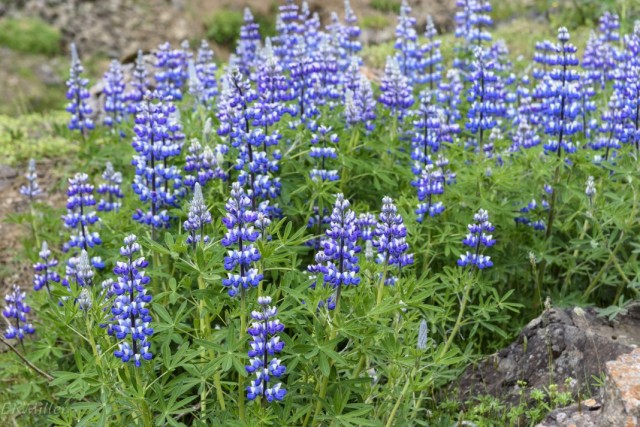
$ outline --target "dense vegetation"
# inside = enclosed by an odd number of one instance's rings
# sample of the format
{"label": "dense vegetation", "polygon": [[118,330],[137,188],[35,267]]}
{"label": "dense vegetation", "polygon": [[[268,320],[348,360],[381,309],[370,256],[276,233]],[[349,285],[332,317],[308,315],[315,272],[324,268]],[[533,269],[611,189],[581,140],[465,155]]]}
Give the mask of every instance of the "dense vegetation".
{"label": "dense vegetation", "polygon": [[[347,3],[342,20],[334,19],[323,29],[317,16],[290,0],[281,5],[275,37],[263,41],[250,11],[244,14],[235,56],[219,68],[206,42],[196,46],[162,44],[154,53],[155,67],[148,69],[142,53],[127,80],[118,61],[111,62],[97,112],[90,98],[82,63],[73,45],[68,86],[68,126],[62,129],[58,115],[51,118],[55,140],[38,139],[29,152],[35,157],[66,154],[79,158],[68,175],[66,215],[43,203],[37,160],[30,162],[22,191],[32,209],[12,218],[31,231],[23,253],[34,262],[33,290],[9,289],[3,314],[7,329],[1,341],[11,350],[0,355],[0,417],[20,425],[444,425],[470,420],[482,425],[521,425],[537,422],[547,409],[571,400],[554,386],[532,393],[535,407],[508,408],[486,396],[464,406],[449,385],[468,363],[503,346],[546,305],[596,305],[612,318],[638,296],[637,257],[640,120],[640,26],[621,36],[618,15],[606,13],[580,53],[566,28],[559,28],[557,39],[536,43],[533,61],[515,68],[505,44],[491,38],[491,7],[488,2],[462,1],[456,16],[456,41],[445,49],[430,18],[423,37],[418,37],[410,8],[402,3],[396,29],[397,40],[379,82],[372,82],[361,71],[358,19]],[[34,127],[7,121],[11,140],[23,139]]]}

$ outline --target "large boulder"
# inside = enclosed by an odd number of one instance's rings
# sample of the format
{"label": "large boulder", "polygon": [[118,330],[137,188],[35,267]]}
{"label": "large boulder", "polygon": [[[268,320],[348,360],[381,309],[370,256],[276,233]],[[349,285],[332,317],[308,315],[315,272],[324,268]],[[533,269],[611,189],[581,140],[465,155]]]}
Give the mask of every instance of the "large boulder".
{"label": "large boulder", "polygon": [[[618,316],[615,322],[610,322],[606,318],[598,317],[596,308],[549,308],[539,317],[533,320],[523,329],[515,342],[477,364],[468,368],[461,377],[458,384],[462,399],[485,394],[493,395],[515,405],[521,401],[522,383],[526,387],[525,396],[530,389],[542,389],[556,383],[561,391],[571,391],[575,397],[588,395],[588,389],[594,381],[594,377],[602,378],[607,368],[606,363],[632,351],[640,344],[640,304],[630,306],[626,313]],[[572,379],[568,386],[570,390],[565,389],[568,377]]]}

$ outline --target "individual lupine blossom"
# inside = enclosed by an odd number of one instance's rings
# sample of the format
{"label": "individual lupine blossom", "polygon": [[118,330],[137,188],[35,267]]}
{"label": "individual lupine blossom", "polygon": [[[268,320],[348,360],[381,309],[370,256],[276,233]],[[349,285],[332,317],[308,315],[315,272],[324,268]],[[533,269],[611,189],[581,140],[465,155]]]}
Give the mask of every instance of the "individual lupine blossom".
{"label": "individual lupine blossom", "polygon": [[66,83],[68,89],[66,95],[69,102],[65,110],[71,114],[71,118],[68,127],[71,130],[78,130],[84,135],[86,131],[94,129],[94,124],[91,118],[93,112],[87,101],[90,96],[87,86],[90,81],[82,76],[84,69],[80,61],[75,43],[70,44],[71,54],[71,59],[70,76]]}
{"label": "individual lupine blossom", "polygon": [[347,89],[345,97],[345,119],[349,127],[358,124],[362,124],[367,132],[373,131],[375,124],[375,120],[377,116],[376,111],[376,104],[371,83],[364,75],[359,74],[356,86],[354,91]]}
{"label": "individual lupine blossom", "polygon": [[328,170],[327,160],[337,158],[337,151],[335,147],[339,141],[338,135],[332,132],[332,128],[322,125],[317,128],[317,132],[314,132],[311,137],[311,142],[312,146],[309,154],[311,158],[319,160],[319,165],[310,171],[310,176],[313,181],[337,181],[339,178],[338,171],[333,169]]}
{"label": "individual lupine blossom", "polygon": [[279,6],[279,12],[276,19],[276,29],[277,35],[274,39],[274,51],[276,55],[285,69],[289,69],[296,60],[297,45],[302,42],[300,35],[301,30],[299,22],[299,9],[294,0],[286,0],[285,3]]}
{"label": "individual lupine blossom", "polygon": [[442,213],[445,208],[444,204],[440,201],[435,201],[433,198],[444,193],[445,178],[442,167],[432,164],[427,164],[422,169],[419,176],[411,184],[416,187],[419,203],[415,212],[417,216],[417,222],[422,223],[426,214],[433,217]]}
{"label": "individual lupine blossom", "polygon": [[75,271],[77,284],[82,287],[93,287],[93,281],[94,273],[92,265],[86,250],[82,250],[80,254],[77,258],[75,266]]}
{"label": "individual lupine blossom", "polygon": [[422,58],[421,67],[423,74],[419,79],[420,83],[428,83],[430,90],[434,90],[437,86],[441,79],[442,69],[442,55],[440,49],[441,41],[436,39],[437,31],[433,22],[432,17],[428,14],[425,32],[425,38],[427,39],[427,43],[421,47],[422,52],[421,53]]}
{"label": "individual lupine blossom", "polygon": [[403,118],[407,111],[414,104],[414,98],[408,80],[401,72],[396,58],[388,56],[385,68],[385,72],[381,80],[380,88],[381,94],[377,100],[391,110],[391,115],[399,119]]}
{"label": "individual lupine blossom", "polygon": [[595,181],[593,176],[589,176],[587,180],[585,193],[586,195],[589,199],[590,204],[593,204],[593,199],[596,193]]}
{"label": "individual lupine blossom", "polygon": [[485,132],[495,128],[498,124],[498,119],[505,116],[506,108],[504,103],[505,95],[503,87],[498,76],[494,71],[495,63],[491,60],[487,60],[486,52],[479,48],[475,53],[475,60],[472,64],[472,71],[468,77],[471,86],[468,91],[467,99],[471,104],[467,116],[466,128],[475,136],[471,144],[476,147],[483,147]]}
{"label": "individual lupine blossom", "polygon": [[7,339],[16,339],[21,342],[28,335],[35,333],[35,328],[29,323],[27,323],[27,318],[26,316],[32,309],[25,303],[26,293],[14,284],[11,292],[5,296],[5,308],[2,313],[7,320],[8,325],[3,336]]}
{"label": "individual lupine blossom", "polygon": [[20,194],[28,198],[31,203],[34,198],[39,196],[42,192],[38,183],[37,178],[36,163],[34,159],[30,159],[28,163],[27,173],[24,175],[27,180],[27,185],[21,186],[20,189]]}
{"label": "individual lupine blossom", "polygon": [[341,52],[340,69],[344,71],[351,63],[355,57],[357,61],[357,54],[362,50],[362,44],[360,40],[361,29],[358,24],[358,20],[350,4],[350,0],[344,0],[344,20],[345,24],[341,26],[341,30],[339,33],[339,43]]}
{"label": "individual lupine blossom", "polygon": [[124,136],[124,130],[118,129],[124,118],[126,111],[125,85],[122,67],[119,61],[113,60],[110,64],[108,71],[104,74],[104,108],[105,114],[104,121],[104,125],[118,130],[120,136]]}
{"label": "individual lupine blossom", "polygon": [[136,167],[136,174],[132,187],[143,203],[148,203],[149,207],[146,212],[138,208],[134,214],[132,219],[155,228],[169,227],[170,218],[165,208],[179,207],[178,201],[183,195],[182,180],[179,169],[175,166],[168,164],[171,158],[180,155],[184,137],[175,106],[172,102],[160,98],[160,94],[156,92],[152,95],[148,93],[136,116],[134,130],[135,135],[132,144],[137,153],[132,162]]}
{"label": "individual lupine blossom", "polygon": [[257,65],[258,61],[258,54],[261,43],[261,36],[259,32],[259,24],[255,22],[254,17],[249,8],[244,8],[243,24],[240,28],[240,33],[238,43],[236,49],[237,65],[239,69],[245,76],[249,77]]}
{"label": "individual lupine blossom", "polygon": [[607,110],[602,113],[602,118],[600,128],[600,137],[592,143],[592,148],[595,150],[605,149],[604,161],[608,160],[610,151],[620,149],[620,142],[626,142],[626,128],[625,123],[631,113],[627,105],[626,105],[618,92],[614,91],[611,96]]}
{"label": "individual lupine blossom", "polygon": [[217,70],[217,66],[214,60],[214,54],[206,40],[202,40],[198,50],[195,62],[195,71],[202,88],[202,92],[199,100],[206,108],[211,109],[213,108],[213,100],[218,94],[218,89],[216,76]]}
{"label": "individual lupine blossom", "polygon": [[[357,255],[361,249],[357,244],[359,234],[355,214],[350,208],[350,202],[344,198],[343,194],[337,194],[335,204],[330,219],[329,227],[326,231],[326,238],[322,240],[320,244],[321,250],[316,254],[315,259],[316,264],[308,266],[308,271],[313,274],[323,274],[323,286],[330,285],[336,293],[327,300],[326,305],[329,310],[334,310],[339,301],[343,286],[355,286],[360,283],[358,259]],[[316,286],[315,282],[312,287]]]}
{"label": "individual lupine blossom", "polygon": [[274,383],[274,378],[279,378],[286,372],[286,368],[276,356],[285,347],[278,334],[284,330],[284,326],[276,317],[277,309],[271,305],[272,299],[268,296],[258,297],[259,310],[252,311],[251,316],[253,320],[252,325],[248,329],[248,333],[251,337],[250,348],[248,355],[250,359],[250,364],[246,366],[247,373],[256,375],[247,388],[247,400],[263,399],[270,403],[275,400],[280,401],[284,399],[286,392],[281,383]]}
{"label": "individual lupine blossom", "polygon": [[45,287],[50,295],[51,291],[50,284],[55,283],[60,283],[61,278],[55,270],[58,265],[58,260],[52,257],[51,252],[46,241],[42,243],[42,246],[39,255],[41,261],[33,265],[35,273],[33,283],[35,292]]}
{"label": "individual lupine blossom", "polygon": [[89,230],[93,226],[100,220],[94,209],[96,202],[93,194],[94,190],[94,186],[90,184],[88,175],[83,173],[78,173],[74,177],[69,179],[69,185],[67,193],[68,197],[66,206],[67,210],[67,214],[62,217],[65,227],[71,230],[70,240],[64,244],[63,249],[65,252],[72,248],[77,248],[86,250],[102,243],[98,232]]}
{"label": "individual lupine blossom", "polygon": [[[406,238],[407,231],[401,215],[397,213],[397,209],[391,197],[385,196],[383,199],[383,205],[376,228],[374,231],[373,246],[378,252],[378,256],[375,262],[391,267],[396,266],[399,274],[405,266],[413,264],[413,254],[406,253],[409,248]],[[383,278],[386,285],[394,285],[397,281],[397,277],[390,275]]]}
{"label": "individual lupine blossom", "polygon": [[360,239],[366,242],[373,239],[373,234],[374,228],[377,224],[377,220],[374,214],[368,213],[360,213],[357,218],[356,223]]}
{"label": "individual lupine blossom", "polygon": [[127,113],[134,115],[137,113],[139,104],[143,102],[145,95],[149,89],[150,83],[149,84],[148,74],[143,53],[142,50],[138,50],[137,56],[131,79],[128,86],[131,89],[124,95],[127,102]]}
{"label": "individual lupine blossom", "polygon": [[[173,101],[178,101],[182,99],[182,89],[188,78],[188,64],[189,54],[186,49],[172,49],[170,44],[167,42],[160,45],[155,53],[156,59],[155,67],[157,69],[155,73],[156,89],[160,94],[163,99],[170,97]],[[186,47],[188,48],[188,42]]]}
{"label": "individual lupine blossom", "polygon": [[219,146],[216,146],[216,153],[213,152],[209,146],[203,147],[197,139],[192,139],[189,147],[184,170],[191,174],[184,176],[184,184],[190,188],[194,187],[197,182],[200,186],[204,186],[210,181],[216,178],[226,180],[226,174],[222,168],[224,159]]}
{"label": "individual lupine blossom", "polygon": [[580,79],[580,75],[572,67],[578,66],[579,62],[575,55],[577,48],[569,42],[570,36],[566,28],[562,27],[558,31],[557,56],[549,63],[557,67],[551,70],[543,82],[543,86],[540,89],[544,107],[544,119],[545,133],[551,137],[558,137],[550,140],[544,146],[545,152],[556,152],[560,158],[563,150],[569,153],[576,152],[576,146],[572,141],[572,136],[583,129],[579,118],[580,108],[580,95],[576,87],[576,82]]}
{"label": "individual lupine blossom", "polygon": [[474,223],[468,225],[468,234],[463,240],[463,244],[472,248],[472,252],[467,251],[466,254],[461,254],[460,259],[456,262],[459,266],[464,267],[469,266],[476,267],[481,270],[492,267],[493,263],[490,257],[481,253],[483,249],[494,245],[496,241],[490,233],[493,232],[495,227],[489,221],[489,216],[486,210],[480,209],[474,216]]}
{"label": "individual lupine blossom", "polygon": [[460,76],[460,71],[455,69],[449,69],[445,75],[446,79],[439,82],[437,93],[437,100],[440,105],[442,105],[445,117],[445,123],[452,134],[458,134],[460,131],[460,127],[456,122],[462,118],[461,114],[459,110],[459,106],[461,102],[461,96],[463,88],[464,87]]}
{"label": "individual lupine blossom", "polygon": [[227,278],[222,280],[222,284],[227,288],[230,296],[234,298],[239,292],[243,296],[247,289],[258,286],[263,277],[253,265],[260,260],[260,252],[253,244],[260,236],[260,232],[254,229],[254,224],[258,217],[256,212],[252,210],[251,201],[239,182],[233,182],[230,197],[225,206],[227,212],[222,221],[228,231],[220,242],[229,249],[224,259],[224,268],[229,272]]}
{"label": "individual lupine blossom", "polygon": [[408,82],[413,83],[419,83],[419,74],[421,71],[422,53],[417,40],[418,38],[415,28],[416,23],[416,19],[411,16],[411,8],[408,4],[407,0],[403,0],[401,5],[395,32],[396,39],[394,46],[396,52],[395,57],[401,74],[407,78]]}
{"label": "individual lupine blossom", "polygon": [[540,206],[534,198],[526,205],[519,209],[520,216],[515,218],[516,223],[528,225],[537,231],[544,231],[546,228],[546,223],[543,218],[544,212],[548,210],[549,206],[546,200],[542,199],[542,206]]}
{"label": "individual lupine blossom", "polygon": [[97,187],[97,193],[102,196],[97,206],[97,210],[106,212],[113,211],[118,212],[122,206],[122,202],[120,201],[124,196],[121,189],[122,179],[122,174],[115,171],[111,162],[107,162],[105,170],[102,175],[103,182]]}
{"label": "individual lupine blossom", "polygon": [[189,207],[188,218],[184,223],[184,229],[189,232],[189,236],[187,238],[187,244],[191,244],[194,248],[199,242],[208,243],[209,241],[209,236],[204,233],[204,229],[205,225],[211,223],[212,219],[211,215],[204,200],[200,184],[195,182],[193,197]]}
{"label": "individual lupine blossom", "polygon": [[108,291],[108,295],[116,295],[111,310],[112,318],[108,328],[109,335],[113,335],[119,340],[118,349],[114,351],[114,355],[125,363],[132,361],[136,367],[140,367],[142,360],[152,360],[149,338],[153,335],[153,328],[149,327],[152,320],[148,307],[153,297],[147,294],[145,286],[150,283],[150,278],[144,274],[144,269],[149,265],[144,257],[135,257],[142,250],[134,234],[125,237],[124,244],[120,249],[120,255],[126,259],[125,261],[117,261],[113,271],[118,277],[116,282],[111,282],[111,287]]}
{"label": "individual lupine blossom", "polygon": [[263,212],[259,212],[256,220],[254,224],[257,230],[259,230],[262,241],[268,241],[272,239],[269,233],[269,228],[272,222],[268,215],[264,214]]}

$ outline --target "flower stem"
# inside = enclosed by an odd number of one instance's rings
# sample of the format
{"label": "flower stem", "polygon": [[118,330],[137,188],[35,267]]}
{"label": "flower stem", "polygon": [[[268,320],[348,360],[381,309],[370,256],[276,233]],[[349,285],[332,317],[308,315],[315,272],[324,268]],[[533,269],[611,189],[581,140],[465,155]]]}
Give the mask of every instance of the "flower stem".
{"label": "flower stem", "polygon": [[446,354],[453,342],[462,324],[463,317],[468,301],[471,288],[470,284],[467,284],[464,289],[463,297],[461,303],[460,310],[453,329],[443,349],[441,354]]}
{"label": "flower stem", "polygon": [[[238,376],[238,403],[239,417],[241,421],[245,421],[245,405],[244,398],[245,400],[244,380],[244,376],[239,371]],[[241,343],[245,335],[246,327],[246,297],[245,299],[246,292],[245,288],[241,286],[241,291],[240,318],[241,323],[240,325],[239,340]]]}

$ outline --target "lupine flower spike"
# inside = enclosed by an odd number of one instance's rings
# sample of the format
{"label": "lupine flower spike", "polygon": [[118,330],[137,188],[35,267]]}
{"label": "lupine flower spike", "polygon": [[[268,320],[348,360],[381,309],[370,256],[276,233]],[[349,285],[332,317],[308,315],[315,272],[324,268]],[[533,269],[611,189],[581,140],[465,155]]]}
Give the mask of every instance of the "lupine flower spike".
{"label": "lupine flower spike", "polygon": [[228,231],[220,242],[226,247],[238,246],[229,250],[224,260],[224,267],[229,273],[227,279],[223,279],[222,284],[229,289],[228,294],[233,297],[237,295],[238,291],[242,292],[251,287],[257,287],[263,277],[252,265],[260,259],[260,254],[257,248],[252,245],[260,237],[260,232],[254,229],[253,225],[257,218],[257,213],[251,209],[251,200],[238,182],[232,184],[231,196],[225,206],[228,213],[222,220]]}
{"label": "lupine flower spike", "polygon": [[[413,264],[413,254],[406,254],[409,246],[406,240],[407,231],[402,219],[401,215],[397,213],[397,208],[390,197],[384,197],[382,209],[374,234],[373,245],[378,250],[378,255],[376,262],[384,265],[385,269],[392,266],[396,266],[399,274],[404,266]],[[390,275],[386,277],[381,278],[386,285],[394,285],[397,281],[397,277]]]}
{"label": "lupine flower spike", "polygon": [[459,266],[464,267],[468,266],[475,267],[482,269],[493,267],[493,263],[488,255],[486,256],[481,253],[483,247],[490,247],[494,245],[496,241],[490,233],[494,231],[494,227],[489,220],[489,216],[486,210],[480,209],[474,216],[474,223],[468,225],[469,232],[463,241],[463,244],[473,249],[473,253],[467,251],[466,254],[461,254],[460,258],[457,262]]}
{"label": "lupine flower spike", "polygon": [[275,400],[281,401],[285,397],[286,392],[281,383],[273,384],[273,377],[279,378],[285,373],[286,369],[275,355],[282,351],[284,344],[277,335],[284,330],[284,325],[276,318],[277,308],[270,306],[272,300],[270,296],[263,296],[258,298],[260,309],[252,312],[251,315],[254,321],[248,331],[252,339],[250,344],[251,348],[248,353],[251,364],[245,367],[249,374],[255,374],[256,377],[247,388],[247,397],[250,401],[258,398],[265,399],[269,403]]}
{"label": "lupine flower spike", "polygon": [[69,187],[67,193],[68,197],[67,204],[67,215],[63,216],[64,223],[65,227],[72,230],[70,240],[62,247],[66,251],[75,247],[86,250],[102,243],[98,233],[94,231],[90,231],[89,228],[98,222],[99,218],[93,208],[96,203],[93,195],[94,187],[90,184],[88,175],[83,173],[79,173],[69,180]]}
{"label": "lupine flower spike", "polygon": [[37,263],[33,266],[36,273],[33,280],[34,290],[38,291],[44,287],[46,287],[48,293],[51,293],[50,285],[52,282],[59,283],[61,279],[59,275],[55,270],[58,265],[58,260],[52,257],[47,242],[43,242],[39,256],[42,261]]}
{"label": "lupine flower spike", "polygon": [[199,183],[195,183],[193,198],[189,208],[188,218],[184,223],[184,229],[188,231],[189,235],[186,242],[194,247],[200,242],[207,243],[210,237],[203,233],[205,224],[211,223],[212,219],[211,215],[208,210],[204,200],[201,188]]}
{"label": "lupine flower spike", "polygon": [[90,96],[88,89],[87,91],[88,80],[82,77],[84,69],[80,61],[75,43],[72,43],[70,47],[71,51],[71,61],[70,76],[66,83],[68,88],[66,96],[69,102],[65,110],[71,114],[71,118],[68,126],[70,130],[79,130],[84,137],[86,131],[94,129],[94,124],[91,118],[92,110],[87,104],[87,100]]}
{"label": "lupine flower spike", "polygon": [[103,211],[107,212],[112,211],[118,212],[122,204],[120,200],[124,197],[121,189],[122,179],[122,174],[115,171],[111,162],[107,162],[105,170],[102,175],[103,183],[98,186],[97,193],[103,195],[97,207],[97,211]]}
{"label": "lupine flower spike", "polygon": [[9,323],[4,335],[8,339],[17,339],[21,343],[26,334],[32,334],[36,331],[33,326],[27,322],[26,314],[30,313],[30,308],[24,301],[27,294],[14,284],[11,292],[5,296],[5,300],[6,306],[2,313]]}
{"label": "lupine flower spike", "polygon": [[28,198],[30,202],[33,202],[33,199],[41,194],[41,190],[37,181],[36,163],[34,159],[30,159],[28,165],[27,174],[26,172],[25,176],[28,182],[27,185],[21,187],[19,191],[24,196]]}
{"label": "lupine flower spike", "polygon": [[150,283],[150,278],[143,273],[148,264],[144,257],[135,257],[142,250],[135,235],[129,235],[124,240],[124,245],[120,249],[120,255],[125,257],[126,261],[118,261],[113,271],[118,277],[117,282],[111,282],[111,288],[107,294],[116,296],[111,311],[113,317],[108,329],[109,334],[121,341],[118,345],[118,349],[113,354],[125,363],[132,361],[137,368],[141,365],[142,360],[151,360],[152,356],[150,349],[151,344],[148,340],[153,334],[153,330],[150,326],[152,318],[147,307],[151,301],[151,295],[147,295],[146,285]]}
{"label": "lupine flower spike", "polygon": [[312,275],[323,274],[325,284],[330,284],[335,291],[335,296],[331,296],[327,302],[328,309],[333,310],[338,306],[343,286],[357,286],[360,282],[358,260],[357,254],[362,250],[356,243],[359,235],[355,213],[351,210],[349,201],[344,198],[343,194],[337,194],[335,204],[330,219],[330,225],[326,233],[326,237],[321,243],[321,249],[315,256],[316,264],[308,266],[308,270]]}

